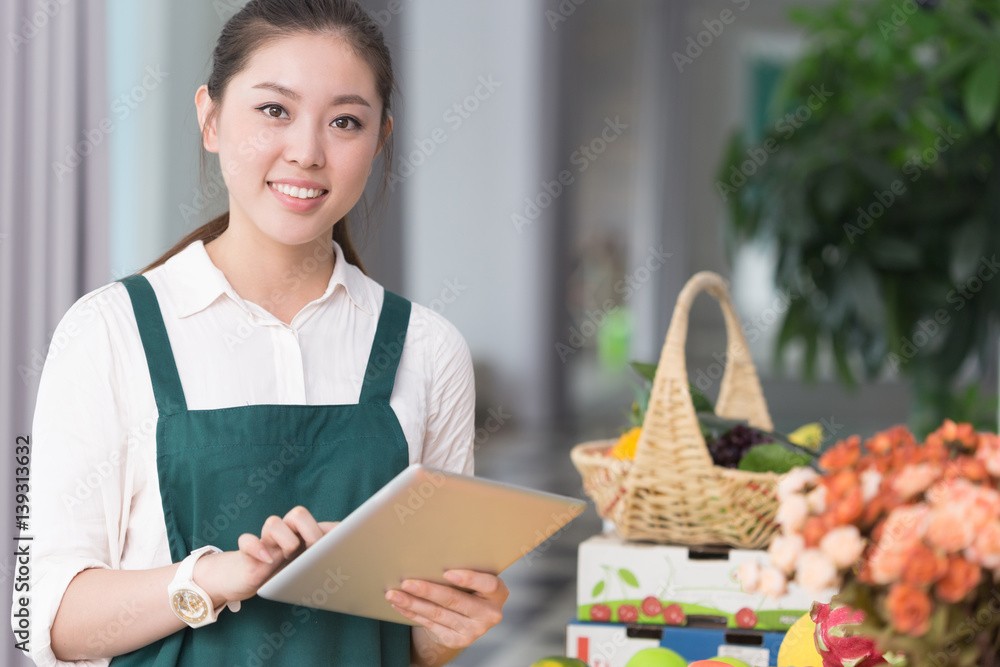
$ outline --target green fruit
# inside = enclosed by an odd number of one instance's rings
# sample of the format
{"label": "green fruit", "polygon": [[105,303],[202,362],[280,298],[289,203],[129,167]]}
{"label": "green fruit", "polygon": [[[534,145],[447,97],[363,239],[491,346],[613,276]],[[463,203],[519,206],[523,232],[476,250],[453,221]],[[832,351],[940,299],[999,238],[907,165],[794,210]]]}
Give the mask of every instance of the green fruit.
{"label": "green fruit", "polygon": [[736,658],[728,657],[714,657],[709,660],[726,663],[735,667],[750,667],[747,663],[743,661]]}
{"label": "green fruit", "polygon": [[576,658],[570,658],[559,656],[550,656],[541,659],[533,663],[530,667],[588,667],[584,662]]}
{"label": "green fruit", "polygon": [[628,667],[687,667],[687,661],[681,656],[675,652],[665,648],[659,647],[642,649],[632,657],[625,666]]}

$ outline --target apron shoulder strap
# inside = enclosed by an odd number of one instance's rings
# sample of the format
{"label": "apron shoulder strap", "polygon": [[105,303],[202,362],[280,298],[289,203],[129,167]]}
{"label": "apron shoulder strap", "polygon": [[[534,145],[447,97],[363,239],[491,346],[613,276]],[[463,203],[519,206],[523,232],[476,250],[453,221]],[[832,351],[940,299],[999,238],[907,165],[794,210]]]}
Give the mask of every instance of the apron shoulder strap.
{"label": "apron shoulder strap", "polygon": [[406,336],[411,309],[410,301],[385,289],[383,303],[365,374],[359,403],[381,403],[388,404],[394,384],[396,372]]}
{"label": "apron shoulder strap", "polygon": [[127,289],[133,308],[148,366],[158,411],[161,416],[186,411],[186,403],[176,365],[156,295],[147,278],[140,274],[129,276],[120,280]]}

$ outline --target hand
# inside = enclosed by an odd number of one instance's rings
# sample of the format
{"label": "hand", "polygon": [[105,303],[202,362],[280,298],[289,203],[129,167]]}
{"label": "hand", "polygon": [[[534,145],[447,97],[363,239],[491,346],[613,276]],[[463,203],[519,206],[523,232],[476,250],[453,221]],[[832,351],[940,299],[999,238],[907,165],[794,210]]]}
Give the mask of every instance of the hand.
{"label": "hand", "polygon": [[472,591],[468,593],[450,586],[423,580],[404,580],[401,585],[402,590],[392,589],[386,592],[386,598],[400,614],[420,624],[426,632],[436,643],[451,649],[460,649],[469,646],[502,620],[502,607],[508,597],[509,592],[504,582],[496,575],[468,570],[447,570],[443,577],[450,583]]}
{"label": "hand", "polygon": [[264,523],[260,537],[250,533],[243,533],[238,540],[239,550],[203,556],[196,564],[194,577],[196,582],[210,594],[216,607],[226,602],[243,600],[252,597],[263,584],[277,571],[293,560],[321,537],[335,527],[340,522],[317,522],[305,507],[296,506],[282,518],[272,514]]}

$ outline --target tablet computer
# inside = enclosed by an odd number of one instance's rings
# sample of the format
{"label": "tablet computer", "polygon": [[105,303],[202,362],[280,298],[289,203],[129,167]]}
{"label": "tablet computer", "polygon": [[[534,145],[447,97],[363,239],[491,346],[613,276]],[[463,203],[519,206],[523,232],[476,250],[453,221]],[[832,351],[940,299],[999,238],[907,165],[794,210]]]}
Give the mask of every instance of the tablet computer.
{"label": "tablet computer", "polygon": [[586,501],[414,464],[405,469],[298,557],[270,578],[258,591],[258,595],[267,599],[416,626],[414,622],[398,613],[385,598],[385,592],[411,577],[449,585],[442,575],[446,569],[467,569],[498,574],[554,534],[586,509]]}

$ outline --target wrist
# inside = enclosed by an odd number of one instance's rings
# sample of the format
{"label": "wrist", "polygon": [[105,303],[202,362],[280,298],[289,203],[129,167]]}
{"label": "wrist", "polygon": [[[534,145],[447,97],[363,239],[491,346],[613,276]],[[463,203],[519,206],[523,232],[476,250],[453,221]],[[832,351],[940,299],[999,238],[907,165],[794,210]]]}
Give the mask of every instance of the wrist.
{"label": "wrist", "polygon": [[192,575],[193,581],[211,597],[212,608],[217,609],[230,601],[219,588],[222,580],[220,576],[219,561],[224,558],[225,553],[208,553],[199,558],[195,565]]}

